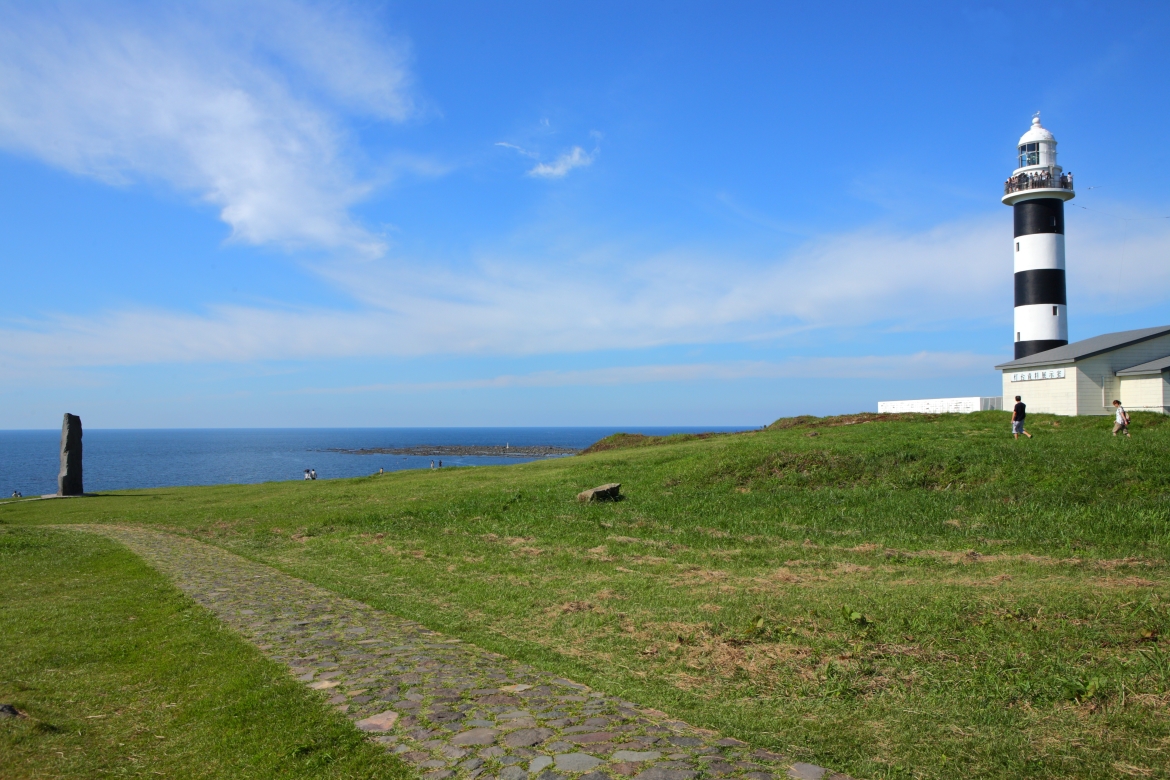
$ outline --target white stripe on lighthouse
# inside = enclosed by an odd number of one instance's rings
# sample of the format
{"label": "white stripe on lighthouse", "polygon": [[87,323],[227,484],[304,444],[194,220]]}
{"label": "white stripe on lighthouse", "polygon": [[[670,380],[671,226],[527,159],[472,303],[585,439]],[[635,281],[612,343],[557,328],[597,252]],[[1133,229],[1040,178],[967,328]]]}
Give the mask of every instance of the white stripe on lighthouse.
{"label": "white stripe on lighthouse", "polygon": [[1067,340],[1068,335],[1065,306],[1060,304],[1035,304],[1015,307],[1014,312],[1015,329],[1019,336],[1018,341]]}
{"label": "white stripe on lighthouse", "polygon": [[1014,272],[1038,269],[1065,269],[1065,235],[1057,233],[1037,233],[1015,237]]}

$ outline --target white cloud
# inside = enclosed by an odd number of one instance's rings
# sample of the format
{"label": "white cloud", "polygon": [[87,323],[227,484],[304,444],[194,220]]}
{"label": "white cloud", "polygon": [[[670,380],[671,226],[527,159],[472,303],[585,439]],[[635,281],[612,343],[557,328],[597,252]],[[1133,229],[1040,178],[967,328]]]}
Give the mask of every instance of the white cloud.
{"label": "white cloud", "polygon": [[[771,262],[749,262],[730,253],[674,250],[646,256],[624,246],[601,245],[570,252],[522,254],[507,247],[484,253],[457,270],[392,263],[330,263],[317,271],[358,302],[352,311],[218,306],[196,315],[150,310],[115,311],[91,318],[61,315],[0,325],[0,366],[117,365],[177,362],[229,362],[346,357],[445,355],[531,355],[767,339],[812,329],[882,328],[889,330],[960,328],[997,322],[1010,330],[1012,270],[1010,221],[997,216],[947,224],[917,234],[870,229],[816,239]],[[1070,315],[1131,310],[1170,298],[1170,220],[1153,221],[1128,231],[1119,252],[1117,228],[1111,222],[1080,219],[1069,236]]]}
{"label": "white cloud", "polygon": [[[538,161],[534,167],[527,171],[528,176],[543,178],[562,178],[575,168],[590,166],[599,154],[600,142],[603,136],[599,131],[591,131],[589,135],[596,142],[592,152],[587,152],[580,146],[574,146],[568,151],[563,153],[551,162],[540,162],[541,155],[539,151],[508,142],[496,142],[496,146],[513,150],[523,156]],[[546,135],[551,132],[550,122],[547,118],[541,120],[539,135]]]}
{"label": "white cloud", "polygon": [[880,379],[905,380],[987,375],[995,363],[1003,360],[1005,356],[980,355],[968,352],[954,353],[920,352],[910,355],[839,357],[800,357],[778,362],[768,361],[740,361],[717,363],[628,366],[568,371],[548,371],[519,375],[502,375],[490,378],[418,383],[396,383],[334,388],[314,388],[292,391],[297,394],[355,394],[371,392],[422,392],[452,390],[528,387],[605,386],[667,382],[732,381],[744,379],[812,378],[821,379]]}
{"label": "white cloud", "polygon": [[0,6],[0,148],[25,154],[71,172],[115,183],[138,179],[162,181],[216,206],[237,240],[300,247],[355,250],[371,256],[382,252],[382,241],[349,218],[348,209],[370,190],[347,165],[347,140],[341,110],[398,122],[412,115],[406,45],[378,34],[376,23],[335,4],[325,11],[291,0],[268,0],[253,4],[141,5],[120,13],[103,4]]}
{"label": "white cloud", "polygon": [[1148,205],[1106,204],[1088,210],[1074,202],[1066,205],[1066,235],[1070,315],[1077,310],[1106,313],[1122,312],[1165,302],[1170,296],[1170,218],[1151,211]]}
{"label": "white cloud", "polygon": [[561,155],[551,163],[539,163],[528,171],[528,175],[545,178],[561,178],[574,168],[588,166],[594,161],[595,153],[588,153],[578,146],[574,146],[570,151]]}
{"label": "white cloud", "polygon": [[893,327],[912,327],[943,321],[980,319],[1004,313],[1002,297],[1010,295],[1009,233],[1000,224],[977,222],[945,226],[924,234],[901,235],[869,231],[816,241],[773,263],[750,264],[729,256],[678,250],[638,259],[622,248],[599,247],[553,262],[520,258],[504,250],[478,257],[472,267],[457,271],[383,263],[326,264],[317,270],[360,303],[356,311],[317,309],[279,310],[232,306],[213,307],[201,315],[135,309],[86,318],[62,315],[0,329],[0,358],[46,361],[50,355],[67,355],[83,364],[231,361],[385,355],[566,353],[687,343],[742,342],[810,328],[855,327],[882,321]]}

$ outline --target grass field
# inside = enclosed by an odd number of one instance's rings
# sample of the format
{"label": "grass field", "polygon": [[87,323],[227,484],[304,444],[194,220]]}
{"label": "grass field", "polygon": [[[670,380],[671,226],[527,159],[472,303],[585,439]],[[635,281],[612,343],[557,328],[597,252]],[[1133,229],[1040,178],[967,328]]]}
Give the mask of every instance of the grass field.
{"label": "grass field", "polygon": [[[150,525],[187,533],[445,632],[743,739],[863,778],[1170,777],[1170,608],[1166,574],[1170,539],[1170,423],[1160,416],[1136,415],[1133,440],[1111,438],[1109,419],[1029,417],[1033,440],[1012,441],[1004,412],[870,421],[867,417],[784,420],[767,430],[682,440],[622,439],[585,456],[506,467],[394,473],[363,479],[127,492],[80,500],[0,504],[0,527],[10,529],[45,523],[103,522]],[[577,491],[609,481],[622,482],[626,501],[592,505],[576,504]],[[8,632],[12,615],[4,611],[0,631]]]}
{"label": "grass field", "polygon": [[0,702],[13,704],[29,717],[0,719],[0,778],[174,777],[179,778],[409,778],[412,773],[377,746],[363,740],[344,717],[322,706],[321,700],[232,634],[119,545],[89,534],[0,527]]}

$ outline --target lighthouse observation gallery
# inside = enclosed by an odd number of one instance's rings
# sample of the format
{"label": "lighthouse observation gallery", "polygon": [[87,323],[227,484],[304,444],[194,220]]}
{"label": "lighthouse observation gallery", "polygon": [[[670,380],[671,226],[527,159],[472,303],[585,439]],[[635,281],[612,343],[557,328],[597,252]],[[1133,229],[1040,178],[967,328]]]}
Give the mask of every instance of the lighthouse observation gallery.
{"label": "lighthouse observation gallery", "polygon": [[1036,115],[1017,145],[1017,166],[1005,182],[1001,202],[1013,208],[1014,329],[1013,338],[1014,360],[995,367],[1002,371],[1002,396],[879,402],[879,412],[927,412],[970,411],[1009,408],[1020,395],[1030,411],[1063,415],[1113,415],[1112,401],[1118,399],[1130,411],[1152,411],[1170,414],[1170,325],[1104,334],[1069,344],[1064,203],[1074,197],[1073,177],[1057,163],[1057,141]]}

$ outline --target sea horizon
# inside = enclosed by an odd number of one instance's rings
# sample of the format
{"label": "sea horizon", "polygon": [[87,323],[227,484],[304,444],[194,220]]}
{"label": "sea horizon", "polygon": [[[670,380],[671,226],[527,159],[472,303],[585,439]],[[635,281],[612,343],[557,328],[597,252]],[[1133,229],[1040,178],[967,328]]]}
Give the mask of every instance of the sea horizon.
{"label": "sea horizon", "polygon": [[[84,428],[84,487],[87,492],[304,480],[304,469],[314,469],[319,479],[353,478],[385,471],[457,467],[511,465],[551,457],[566,457],[571,452],[545,456],[460,454],[438,456],[356,451],[420,447],[486,446],[549,447],[578,451],[603,438],[618,432],[654,435],[752,430],[756,426],[474,426],[242,428]],[[15,490],[27,497],[55,492],[59,458],[59,428],[38,429],[0,429],[0,496],[10,497]]]}

